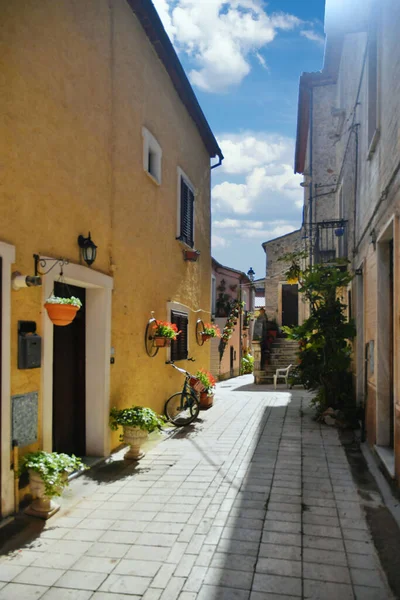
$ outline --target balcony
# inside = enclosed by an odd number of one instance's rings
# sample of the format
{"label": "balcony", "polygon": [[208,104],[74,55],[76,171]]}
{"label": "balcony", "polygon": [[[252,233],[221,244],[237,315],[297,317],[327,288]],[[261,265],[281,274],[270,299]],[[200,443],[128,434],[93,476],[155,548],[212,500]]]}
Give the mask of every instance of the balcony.
{"label": "balcony", "polygon": [[313,252],[315,264],[335,263],[337,261],[348,259],[348,221],[342,220],[332,220],[319,222],[314,224],[314,252]]}

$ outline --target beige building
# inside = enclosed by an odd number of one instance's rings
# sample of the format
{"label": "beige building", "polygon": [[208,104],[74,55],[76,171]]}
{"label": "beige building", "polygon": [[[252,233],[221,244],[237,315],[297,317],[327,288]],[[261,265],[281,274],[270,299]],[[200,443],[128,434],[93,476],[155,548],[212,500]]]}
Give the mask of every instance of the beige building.
{"label": "beige building", "polygon": [[400,483],[400,327],[400,236],[399,221],[400,199],[400,48],[398,42],[398,25],[400,21],[400,3],[396,0],[341,1],[327,0],[325,29],[327,36],[324,65],[320,73],[303,73],[300,84],[298,130],[296,153],[296,172],[305,174],[305,230],[310,242],[310,260],[317,261],[322,254],[348,258],[355,277],[348,291],[348,304],[357,324],[357,337],[354,344],[355,385],[358,402],[365,408],[365,428],[367,440],[390,477]]}
{"label": "beige building", "polygon": [[[196,344],[196,321],[210,318],[211,257],[210,252],[210,158],[223,157],[151,0],[117,0],[69,0],[30,2],[2,0],[1,6],[0,43],[1,66],[0,117],[0,162],[2,169],[0,212],[1,326],[1,516],[9,514],[14,507],[11,441],[16,438],[22,453],[38,449],[72,452],[79,455],[106,456],[118,445],[118,435],[110,432],[108,425],[109,406],[123,407],[138,403],[162,412],[165,400],[182,386],[182,378],[164,363],[170,357],[189,367],[186,358],[195,356],[198,367],[210,365],[209,346]],[[78,295],[84,304],[72,326],[54,327],[42,305],[53,290],[58,295]],[[160,349],[155,356],[150,325],[145,343],[145,330],[152,317],[177,323],[183,334],[170,350]],[[97,247],[97,258],[90,268],[83,259],[77,237],[89,235]],[[25,277],[35,275],[34,253],[39,256],[38,269],[43,284],[26,288]],[[25,333],[34,329],[41,339],[27,339]],[[15,290],[10,277],[17,271],[23,278],[14,281]],[[64,263],[61,283],[59,263]]]}

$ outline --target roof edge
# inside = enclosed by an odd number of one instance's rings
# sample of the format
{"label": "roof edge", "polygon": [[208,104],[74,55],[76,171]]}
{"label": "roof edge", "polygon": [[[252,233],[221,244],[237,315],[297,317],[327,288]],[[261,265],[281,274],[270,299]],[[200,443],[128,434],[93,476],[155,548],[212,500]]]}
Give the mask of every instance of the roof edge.
{"label": "roof edge", "polygon": [[266,245],[277,240],[287,237],[296,233],[297,233],[301,232],[302,228],[301,226],[299,229],[293,231],[286,234],[281,235],[274,238],[265,242],[263,242],[262,246],[264,249],[265,250]]}
{"label": "roof edge", "polygon": [[151,0],[127,0],[129,6],[141,24],[143,29],[161,61],[166,69],[171,80],[181,100],[195,124],[199,132],[205,146],[211,159],[218,156],[223,161],[223,154],[214,135],[202,110],[196,96],[161,20],[156,9]]}

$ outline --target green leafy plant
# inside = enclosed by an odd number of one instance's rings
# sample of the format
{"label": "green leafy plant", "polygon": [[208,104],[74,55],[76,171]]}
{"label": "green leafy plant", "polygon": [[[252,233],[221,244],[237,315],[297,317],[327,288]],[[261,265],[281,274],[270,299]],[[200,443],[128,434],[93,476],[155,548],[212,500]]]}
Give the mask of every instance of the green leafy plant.
{"label": "green leafy plant", "polygon": [[[306,388],[318,391],[313,402],[319,413],[329,407],[342,410],[349,415],[353,412],[354,399],[352,390],[351,361],[351,347],[350,342],[355,336],[355,326],[352,320],[348,320],[345,313],[346,307],[341,298],[341,292],[350,282],[353,276],[346,270],[335,264],[314,265],[302,268],[299,260],[303,256],[289,255],[289,259],[292,263],[287,273],[288,277],[296,272],[299,283],[299,291],[310,305],[310,316],[299,326],[282,328],[289,338],[299,342],[299,369],[301,380]],[[287,255],[281,260],[289,260]]]}
{"label": "green leafy plant", "polygon": [[233,333],[239,317],[243,310],[245,303],[239,300],[234,300],[231,304],[229,315],[222,333],[220,342],[219,347],[219,352],[220,360],[222,360],[223,355],[227,345]]}
{"label": "green leafy plant", "polygon": [[247,353],[243,355],[242,359],[241,370],[241,374],[249,374],[253,373],[254,367],[254,358],[251,354]]}
{"label": "green leafy plant", "polygon": [[76,307],[81,308],[82,304],[81,300],[79,298],[72,296],[68,298],[57,297],[57,296],[52,295],[46,300],[45,304],[56,304],[71,305]]}
{"label": "green leafy plant", "polygon": [[221,333],[218,325],[214,324],[205,324],[204,327],[202,334],[213,338],[216,337],[221,337]]}
{"label": "green leafy plant", "polygon": [[216,381],[212,374],[207,371],[203,369],[199,369],[196,373],[195,377],[200,380],[204,387],[206,392],[209,394],[211,394],[216,384]]}
{"label": "green leafy plant", "polygon": [[82,463],[81,459],[75,456],[62,453],[38,451],[26,454],[20,461],[20,474],[31,470],[39,474],[44,483],[45,488],[45,492],[48,497],[60,496],[63,490],[68,484],[67,474],[77,471],[89,469]]}
{"label": "green leafy plant", "polygon": [[168,323],[170,322],[156,320],[154,323],[154,330],[153,335],[156,337],[162,337],[171,339],[176,340],[176,337],[182,332],[179,332],[176,324]]}
{"label": "green leafy plant", "polygon": [[155,430],[160,428],[165,424],[165,419],[150,408],[135,406],[123,409],[112,408],[110,412],[110,419],[109,423],[111,430],[116,431],[121,426],[137,427],[150,433]]}

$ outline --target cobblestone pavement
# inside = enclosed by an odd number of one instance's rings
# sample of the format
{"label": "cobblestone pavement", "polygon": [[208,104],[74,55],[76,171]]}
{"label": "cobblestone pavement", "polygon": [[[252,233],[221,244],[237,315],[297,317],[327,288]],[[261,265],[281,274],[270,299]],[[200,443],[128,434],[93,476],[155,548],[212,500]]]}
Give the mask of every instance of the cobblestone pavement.
{"label": "cobblestone pavement", "polygon": [[72,482],[72,497],[83,488],[83,498],[47,522],[41,534],[27,546],[0,559],[0,600],[137,600],[287,600],[296,598],[330,600],[386,600],[391,598],[363,514],[345,455],[336,431],[313,423],[308,405],[310,397],[300,390],[275,392],[268,387],[251,385],[252,377],[246,376],[219,384],[217,402],[210,411],[201,413],[201,420],[192,428],[178,430],[151,450],[137,467],[124,465],[120,454],[114,457],[114,462]]}

